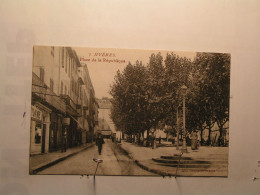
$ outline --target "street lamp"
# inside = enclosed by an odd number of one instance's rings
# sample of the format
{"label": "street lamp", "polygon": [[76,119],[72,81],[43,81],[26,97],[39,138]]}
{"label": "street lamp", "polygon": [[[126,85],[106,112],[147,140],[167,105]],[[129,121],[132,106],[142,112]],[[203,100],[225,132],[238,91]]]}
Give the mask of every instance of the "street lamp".
{"label": "street lamp", "polygon": [[122,137],[121,139],[121,137],[122,131],[120,129],[120,144],[121,142]]}
{"label": "street lamp", "polygon": [[176,146],[176,150],[179,150],[179,110],[178,112],[180,104],[177,108],[176,119],[177,134],[177,141]]}
{"label": "street lamp", "polygon": [[182,153],[187,153],[186,137],[186,133],[185,122],[186,122],[185,117],[185,100],[186,96],[187,88],[184,84],[181,88],[181,91],[183,95],[183,140],[182,149]]}

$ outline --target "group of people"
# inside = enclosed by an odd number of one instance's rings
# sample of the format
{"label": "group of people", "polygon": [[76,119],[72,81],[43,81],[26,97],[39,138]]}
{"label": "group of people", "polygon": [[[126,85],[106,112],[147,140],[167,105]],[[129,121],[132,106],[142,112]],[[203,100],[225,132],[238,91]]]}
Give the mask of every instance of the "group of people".
{"label": "group of people", "polygon": [[148,139],[146,139],[142,136],[135,135],[133,136],[127,136],[126,141],[128,141],[128,142],[140,145],[146,146],[148,146],[146,147],[151,146],[152,149],[156,148],[157,140],[160,145],[162,141],[162,139],[160,135],[159,138],[156,138],[156,136],[152,134],[153,135],[150,135]]}

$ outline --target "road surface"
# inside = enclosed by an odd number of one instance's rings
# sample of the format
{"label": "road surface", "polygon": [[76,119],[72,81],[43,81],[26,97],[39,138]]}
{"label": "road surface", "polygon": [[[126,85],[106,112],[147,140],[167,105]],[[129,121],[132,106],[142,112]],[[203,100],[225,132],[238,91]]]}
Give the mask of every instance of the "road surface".
{"label": "road surface", "polygon": [[38,173],[39,174],[67,174],[90,175],[94,175],[97,165],[97,163],[93,161],[93,158],[98,158],[103,160],[103,162],[99,164],[98,170],[96,175],[156,175],[152,173],[144,170],[135,164],[135,162],[126,155],[118,145],[114,143],[109,139],[105,139],[105,144],[103,144],[102,154],[99,156],[97,146],[94,146],[83,151],[74,156],[71,157]]}

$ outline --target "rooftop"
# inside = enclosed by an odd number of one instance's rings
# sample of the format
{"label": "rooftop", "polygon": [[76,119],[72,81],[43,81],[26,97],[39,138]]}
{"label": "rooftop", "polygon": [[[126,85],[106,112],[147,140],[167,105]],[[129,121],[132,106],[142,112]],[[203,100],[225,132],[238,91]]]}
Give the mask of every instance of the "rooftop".
{"label": "rooftop", "polygon": [[110,99],[106,97],[101,98],[103,99],[97,99],[98,105],[99,103],[99,108],[102,109],[110,109],[112,106]]}

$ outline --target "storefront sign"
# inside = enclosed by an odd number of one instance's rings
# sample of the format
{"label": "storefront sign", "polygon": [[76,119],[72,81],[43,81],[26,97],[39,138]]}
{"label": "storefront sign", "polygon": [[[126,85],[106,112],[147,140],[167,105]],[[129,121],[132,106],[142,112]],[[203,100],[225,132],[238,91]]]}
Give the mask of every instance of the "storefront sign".
{"label": "storefront sign", "polygon": [[42,120],[42,114],[41,110],[36,107],[32,105],[31,108],[31,115],[32,119],[41,120]]}
{"label": "storefront sign", "polygon": [[65,125],[70,125],[70,118],[64,118],[62,124]]}

